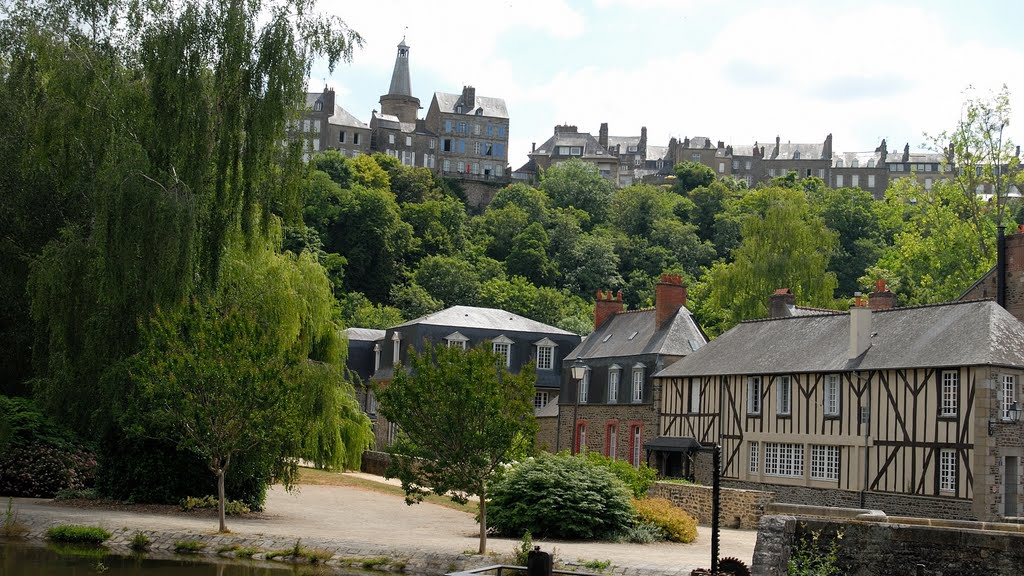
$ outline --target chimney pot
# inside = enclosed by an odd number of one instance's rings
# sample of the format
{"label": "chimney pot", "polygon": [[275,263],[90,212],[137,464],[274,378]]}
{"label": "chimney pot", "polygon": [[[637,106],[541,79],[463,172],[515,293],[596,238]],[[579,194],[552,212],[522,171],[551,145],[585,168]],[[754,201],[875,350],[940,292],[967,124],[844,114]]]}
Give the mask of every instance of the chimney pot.
{"label": "chimney pot", "polygon": [[791,316],[790,306],[795,306],[795,297],[788,288],[777,289],[770,297],[769,306],[769,318],[781,318]]}
{"label": "chimney pot", "polygon": [[621,290],[613,300],[611,289],[606,292],[598,290],[594,309],[594,330],[598,329],[616,314],[623,311],[624,307],[621,296]]}
{"label": "chimney pot", "polygon": [[888,310],[897,307],[897,299],[895,294],[888,290],[884,279],[878,279],[876,282],[876,290],[869,296],[868,305],[872,310]]}

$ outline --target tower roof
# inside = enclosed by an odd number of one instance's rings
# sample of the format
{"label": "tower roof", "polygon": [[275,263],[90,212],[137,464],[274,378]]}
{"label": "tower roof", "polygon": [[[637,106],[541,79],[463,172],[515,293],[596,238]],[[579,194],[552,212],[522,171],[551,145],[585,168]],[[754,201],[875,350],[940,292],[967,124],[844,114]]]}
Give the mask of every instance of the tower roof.
{"label": "tower roof", "polygon": [[409,48],[406,44],[404,38],[397,47],[397,54],[388,95],[408,96],[412,97],[409,64]]}

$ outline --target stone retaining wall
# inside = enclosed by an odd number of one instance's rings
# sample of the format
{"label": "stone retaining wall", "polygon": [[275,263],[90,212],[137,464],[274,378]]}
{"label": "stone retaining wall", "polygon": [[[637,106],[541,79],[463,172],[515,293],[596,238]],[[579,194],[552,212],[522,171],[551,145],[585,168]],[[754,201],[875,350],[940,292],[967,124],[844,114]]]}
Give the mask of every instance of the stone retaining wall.
{"label": "stone retaining wall", "polygon": [[[720,519],[721,527],[751,529],[757,528],[766,505],[773,500],[774,494],[770,492],[722,488],[720,495],[721,512]],[[711,486],[679,484],[664,482],[656,482],[649,491],[649,496],[666,498],[696,518],[701,525],[710,525],[712,512],[712,490]]]}
{"label": "stone retaining wall", "polygon": [[390,462],[390,456],[386,452],[372,451],[367,450],[363,452],[360,471],[365,473],[383,476],[385,470]]}

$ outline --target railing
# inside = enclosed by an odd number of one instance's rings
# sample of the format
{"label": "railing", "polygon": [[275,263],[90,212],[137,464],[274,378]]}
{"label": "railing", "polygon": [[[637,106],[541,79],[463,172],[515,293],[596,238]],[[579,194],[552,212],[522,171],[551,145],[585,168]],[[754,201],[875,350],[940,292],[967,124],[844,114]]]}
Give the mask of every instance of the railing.
{"label": "railing", "polygon": [[[493,565],[461,571],[448,573],[444,576],[466,576],[484,574],[493,574],[493,576],[502,576],[503,572],[510,573],[527,573],[528,568],[524,566],[504,565]],[[569,570],[552,569],[550,574],[557,575],[590,576],[598,576],[600,575]]]}

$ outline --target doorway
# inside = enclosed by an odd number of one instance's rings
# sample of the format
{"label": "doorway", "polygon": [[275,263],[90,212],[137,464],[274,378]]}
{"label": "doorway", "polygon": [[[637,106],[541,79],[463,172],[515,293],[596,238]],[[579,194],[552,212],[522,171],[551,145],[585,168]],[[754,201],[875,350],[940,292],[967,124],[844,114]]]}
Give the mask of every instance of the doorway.
{"label": "doorway", "polygon": [[1018,463],[1018,457],[1014,456],[1006,456],[1004,464],[1004,511],[1003,515],[1006,517],[1016,517],[1018,514],[1018,500],[1019,486]]}

